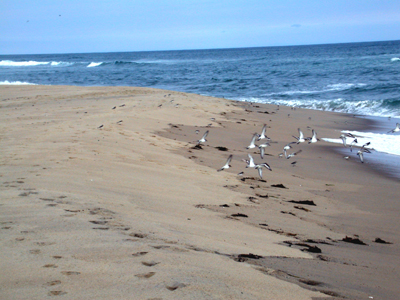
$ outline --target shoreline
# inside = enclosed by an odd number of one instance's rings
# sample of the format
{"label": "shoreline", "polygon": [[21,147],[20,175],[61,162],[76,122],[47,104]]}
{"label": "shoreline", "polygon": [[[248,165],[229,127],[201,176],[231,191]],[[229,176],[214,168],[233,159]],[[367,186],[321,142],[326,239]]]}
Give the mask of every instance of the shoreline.
{"label": "shoreline", "polygon": [[[278,158],[283,146],[292,140],[300,126],[307,137],[315,127],[319,138],[333,136],[345,124],[363,127],[370,121],[353,119],[345,114],[300,109],[264,104],[254,104],[171,91],[130,87],[0,86],[2,117],[0,142],[4,151],[1,161],[2,201],[2,268],[12,271],[7,278],[0,277],[5,299],[27,299],[34,294],[39,300],[46,295],[63,294],[66,299],[113,297],[123,294],[139,298],[188,299],[196,298],[293,299],[315,299],[345,296],[350,299],[369,297],[391,298],[399,293],[396,281],[399,264],[396,258],[400,252],[397,217],[398,181],[368,170],[365,164],[345,159],[334,151],[343,146],[325,142],[294,145],[294,151],[303,150],[293,159]],[[264,159],[273,169],[264,171],[264,180],[260,180],[256,170],[245,168],[244,160],[250,152],[258,163],[261,159],[257,151],[246,149],[253,133],[259,132],[265,122],[268,126],[266,134],[273,139]],[[203,149],[192,149],[205,130],[210,131]],[[232,168],[217,173],[229,154],[233,154]],[[369,246],[345,242],[346,237],[362,241]],[[378,238],[389,244],[374,242]],[[245,176],[236,176],[242,170]],[[216,149],[224,146],[228,151]]]}

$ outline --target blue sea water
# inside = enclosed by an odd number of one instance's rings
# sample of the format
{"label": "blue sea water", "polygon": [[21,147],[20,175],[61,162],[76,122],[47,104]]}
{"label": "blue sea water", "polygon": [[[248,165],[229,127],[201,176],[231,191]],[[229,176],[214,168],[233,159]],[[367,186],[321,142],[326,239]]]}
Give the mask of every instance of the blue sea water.
{"label": "blue sea water", "polygon": [[380,151],[400,155],[400,135],[388,136],[386,131],[394,128],[400,117],[400,41],[375,42],[296,46],[250,48],[170,51],[103,53],[29,55],[0,55],[0,84],[29,84],[95,86],[135,86],[159,88],[225,98],[234,100],[276,104],[378,117],[392,118],[383,132],[389,140],[386,148]]}
{"label": "blue sea water", "polygon": [[400,117],[400,41],[378,42],[254,48],[172,51],[70,54],[28,55],[0,55],[0,84],[12,83],[17,84],[29,83],[33,84],[95,86],[140,86],[160,88],[226,98],[236,100],[278,104],[367,115]]}

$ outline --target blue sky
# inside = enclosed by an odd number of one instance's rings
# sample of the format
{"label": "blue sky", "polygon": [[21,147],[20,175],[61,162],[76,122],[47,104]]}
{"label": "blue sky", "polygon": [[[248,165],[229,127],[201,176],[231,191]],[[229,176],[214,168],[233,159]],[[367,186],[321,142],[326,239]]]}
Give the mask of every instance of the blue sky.
{"label": "blue sky", "polygon": [[391,40],[400,40],[400,1],[396,0],[255,0],[169,0],[165,1],[149,0],[144,1],[130,0],[97,1],[81,0],[1,0],[0,5],[0,54],[30,54],[131,51],[196,49],[296,45]]}

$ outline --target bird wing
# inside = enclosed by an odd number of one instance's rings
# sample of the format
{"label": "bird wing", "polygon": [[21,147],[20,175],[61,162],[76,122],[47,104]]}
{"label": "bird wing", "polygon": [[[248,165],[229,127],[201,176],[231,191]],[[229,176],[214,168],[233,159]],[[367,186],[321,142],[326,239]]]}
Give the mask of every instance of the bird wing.
{"label": "bird wing", "polygon": [[300,128],[298,128],[299,135],[299,139],[304,139],[304,135],[302,131],[301,132]]}
{"label": "bird wing", "polygon": [[260,153],[261,159],[263,159],[265,151],[264,149],[266,149],[264,147],[260,147]]}
{"label": "bird wing", "polygon": [[258,169],[259,176],[262,180],[263,179],[262,176],[262,168],[261,165]]}
{"label": "bird wing", "polygon": [[361,162],[363,163],[364,161],[363,157],[363,153],[360,151],[357,153],[359,157]]}
{"label": "bird wing", "polygon": [[227,160],[225,166],[229,166],[231,162],[233,155],[230,155]]}
{"label": "bird wing", "polygon": [[256,145],[254,144],[256,139],[258,136],[258,135],[259,134],[255,133],[252,138],[250,143],[249,147],[253,147]]}
{"label": "bird wing", "polygon": [[254,160],[252,156],[249,154],[248,153],[249,160],[249,164],[254,164]]}

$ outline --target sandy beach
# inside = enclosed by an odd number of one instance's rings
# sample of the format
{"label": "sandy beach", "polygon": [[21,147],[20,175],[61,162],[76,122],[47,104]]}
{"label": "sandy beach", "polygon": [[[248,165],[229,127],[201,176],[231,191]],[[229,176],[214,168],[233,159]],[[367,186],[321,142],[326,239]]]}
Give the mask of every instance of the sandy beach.
{"label": "sandy beach", "polygon": [[[65,299],[369,299],[396,299],[399,294],[400,263],[399,180],[385,176],[382,171],[371,167],[368,162],[360,163],[355,152],[348,152],[349,160],[338,151],[343,145],[324,142],[295,144],[289,153],[302,151],[290,159],[279,156],[300,127],[308,138],[314,128],[320,138],[339,138],[341,129],[362,129],[369,121],[344,114],[239,102],[178,92],[145,88],[122,87],[11,86],[0,86],[1,103],[0,160],[0,299],[45,299],[50,296]],[[262,160],[258,148],[246,149],[254,133],[259,132],[267,124],[266,135],[272,139]],[[257,163],[267,162],[273,170],[264,169],[262,181],[254,168],[245,168],[249,153]],[[229,169],[217,173],[231,153],[233,158]],[[210,132],[201,147],[195,146],[206,129]]]}

